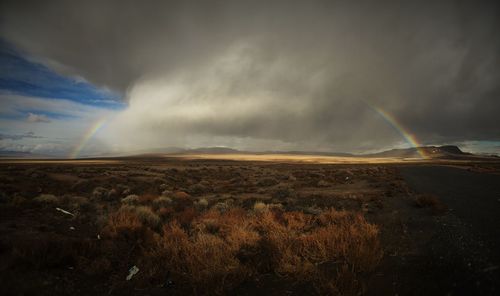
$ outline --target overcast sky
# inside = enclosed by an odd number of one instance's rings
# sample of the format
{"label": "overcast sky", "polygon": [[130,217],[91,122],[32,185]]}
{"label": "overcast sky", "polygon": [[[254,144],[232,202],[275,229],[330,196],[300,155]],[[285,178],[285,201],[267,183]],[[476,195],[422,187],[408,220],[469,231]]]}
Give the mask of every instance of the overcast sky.
{"label": "overcast sky", "polygon": [[[500,143],[500,15],[498,1],[186,1],[16,1],[2,1],[0,12],[1,59],[0,100],[0,149],[34,151],[63,155],[70,153],[97,121],[105,122],[82,148],[82,154],[127,151],[172,146],[184,147],[223,146],[249,150],[304,150],[362,152],[409,146],[401,134],[403,130],[414,135],[421,144],[458,144],[475,151],[498,152]],[[381,110],[394,119],[392,123],[376,111]]]}

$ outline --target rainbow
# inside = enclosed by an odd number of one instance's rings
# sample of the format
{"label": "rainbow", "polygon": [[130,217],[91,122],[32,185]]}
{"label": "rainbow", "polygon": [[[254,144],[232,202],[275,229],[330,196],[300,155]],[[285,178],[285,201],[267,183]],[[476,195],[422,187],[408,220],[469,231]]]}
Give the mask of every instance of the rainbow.
{"label": "rainbow", "polygon": [[393,128],[400,134],[411,147],[415,148],[420,157],[424,159],[428,158],[426,153],[417,139],[415,135],[410,132],[393,116],[382,109],[378,107],[372,106],[368,104],[371,108],[385,120]]}
{"label": "rainbow", "polygon": [[81,151],[86,145],[89,140],[97,133],[106,122],[106,118],[100,118],[92,124],[91,123],[90,127],[84,134],[80,139],[77,144],[71,152],[68,157],[72,159],[77,158]]}

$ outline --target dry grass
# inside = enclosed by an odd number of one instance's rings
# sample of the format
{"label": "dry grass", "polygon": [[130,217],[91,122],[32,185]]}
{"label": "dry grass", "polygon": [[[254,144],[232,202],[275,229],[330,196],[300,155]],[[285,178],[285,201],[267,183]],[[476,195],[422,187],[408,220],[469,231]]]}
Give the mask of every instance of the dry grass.
{"label": "dry grass", "polygon": [[104,228],[102,232],[105,236],[112,238],[119,238],[132,239],[136,236],[137,232],[141,229],[143,225],[138,216],[134,212],[131,207],[122,207],[117,211],[109,215],[107,223]]}
{"label": "dry grass", "polygon": [[342,211],[328,210],[318,216],[309,215],[298,212],[284,212],[275,209],[257,212],[248,212],[240,208],[231,208],[224,212],[213,209],[193,218],[189,225],[183,220],[181,224],[175,220],[164,226],[161,235],[157,236],[155,245],[147,250],[142,263],[146,268],[148,277],[157,278],[169,272],[178,281],[190,283],[195,293],[215,292],[221,293],[238,285],[244,279],[252,275],[257,276],[262,273],[273,273],[298,281],[312,282],[320,293],[346,294],[357,293],[361,289],[357,281],[358,273],[371,270],[378,262],[382,254],[378,237],[378,227],[368,223],[361,215]]}

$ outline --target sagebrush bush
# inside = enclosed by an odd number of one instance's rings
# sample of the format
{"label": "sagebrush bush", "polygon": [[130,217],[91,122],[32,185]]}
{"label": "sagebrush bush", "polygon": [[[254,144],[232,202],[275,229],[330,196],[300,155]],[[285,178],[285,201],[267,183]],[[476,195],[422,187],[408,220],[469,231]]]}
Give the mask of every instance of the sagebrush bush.
{"label": "sagebrush bush", "polygon": [[131,205],[137,205],[139,202],[139,197],[136,195],[129,195],[122,199],[121,198],[121,202],[122,204]]}
{"label": "sagebrush bush", "polygon": [[98,187],[94,188],[92,195],[94,199],[99,200],[105,200],[108,196],[108,190],[105,188],[101,187]]}
{"label": "sagebrush bush", "polygon": [[223,212],[227,211],[230,207],[226,202],[217,202],[216,204],[212,206],[212,209],[219,210],[217,211]]}
{"label": "sagebrush bush", "polygon": [[202,198],[200,199],[194,204],[198,207],[202,209],[207,208],[209,204],[207,200],[208,199]]}
{"label": "sagebrush bush", "polygon": [[168,197],[164,196],[159,196],[159,197],[153,200],[153,205],[156,209],[157,208],[167,207],[172,204],[172,199]]}
{"label": "sagebrush bush", "polygon": [[151,227],[151,228],[155,228],[158,227],[161,221],[160,217],[150,208],[152,207],[144,206],[139,206],[135,208],[135,212],[137,216],[142,223]]}
{"label": "sagebrush bush", "polygon": [[268,206],[265,203],[258,201],[254,203],[253,210],[257,212],[263,212],[268,210]]}

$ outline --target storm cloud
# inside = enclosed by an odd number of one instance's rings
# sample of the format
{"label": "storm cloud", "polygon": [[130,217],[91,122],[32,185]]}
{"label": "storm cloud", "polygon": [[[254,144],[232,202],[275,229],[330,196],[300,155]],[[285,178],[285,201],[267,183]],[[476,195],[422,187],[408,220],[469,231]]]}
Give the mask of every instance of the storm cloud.
{"label": "storm cloud", "polygon": [[264,150],[280,149],[366,151],[405,144],[402,138],[374,109],[379,108],[390,114],[425,144],[500,140],[500,36],[500,9],[493,1],[424,1],[10,1],[1,6],[1,36],[34,58],[63,74],[81,77],[93,83],[122,93],[129,107],[113,118],[106,128],[109,142],[127,149],[169,146],[201,146],[224,145],[245,149]]}

